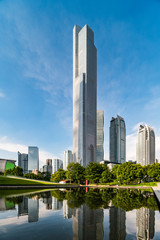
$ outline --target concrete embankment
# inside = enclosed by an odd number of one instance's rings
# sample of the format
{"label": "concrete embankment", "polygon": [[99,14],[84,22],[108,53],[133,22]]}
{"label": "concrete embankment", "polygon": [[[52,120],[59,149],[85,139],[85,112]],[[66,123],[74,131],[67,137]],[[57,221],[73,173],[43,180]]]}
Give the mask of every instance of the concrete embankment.
{"label": "concrete embankment", "polygon": [[19,186],[21,185],[17,186],[12,185],[8,186],[9,185],[5,186],[0,186],[0,190],[3,190],[1,189],[5,190],[18,189],[16,190],[21,189],[45,189],[60,188],[73,188],[82,187],[79,185],[64,185],[56,184],[58,185],[54,184],[56,185],[31,185]]}
{"label": "concrete embankment", "polygon": [[159,184],[158,182],[156,187],[152,187],[153,191],[155,195],[156,199],[156,200],[160,211],[160,182]]}

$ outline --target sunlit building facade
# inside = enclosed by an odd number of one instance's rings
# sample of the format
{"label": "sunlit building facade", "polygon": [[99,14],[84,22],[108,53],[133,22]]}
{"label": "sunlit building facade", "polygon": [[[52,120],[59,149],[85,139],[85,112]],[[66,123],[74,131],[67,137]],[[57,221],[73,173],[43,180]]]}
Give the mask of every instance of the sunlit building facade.
{"label": "sunlit building facade", "polygon": [[66,151],[64,151],[63,156],[63,168],[66,172],[68,164],[73,162],[73,158],[72,151],[68,150]]}
{"label": "sunlit building facade", "polygon": [[39,170],[39,151],[38,147],[34,146],[29,146],[28,149],[28,171],[31,172],[36,169]]}
{"label": "sunlit building facade", "polygon": [[112,118],[110,122],[110,160],[111,162],[120,163],[124,163],[126,160],[126,131],[125,122],[123,118],[117,115],[117,118]]}
{"label": "sunlit building facade", "polygon": [[97,50],[94,44],[94,34],[91,28],[87,24],[82,28],[76,25],[75,24],[73,31],[73,157],[74,161],[79,163],[85,167],[89,162],[96,162],[96,123],[97,101]]}
{"label": "sunlit building facade", "polygon": [[144,165],[153,164],[155,161],[155,134],[153,128],[146,124],[145,126],[140,125],[139,128],[137,136],[137,147],[136,151],[137,157],[137,163],[139,163],[144,166]]}
{"label": "sunlit building facade", "polygon": [[54,159],[53,162],[53,175],[56,171],[57,172],[58,169],[63,169],[63,161],[59,159]]}
{"label": "sunlit building facade", "polygon": [[97,162],[100,162],[104,160],[104,111],[100,110],[98,110],[97,113],[97,154],[96,152],[97,156]]}

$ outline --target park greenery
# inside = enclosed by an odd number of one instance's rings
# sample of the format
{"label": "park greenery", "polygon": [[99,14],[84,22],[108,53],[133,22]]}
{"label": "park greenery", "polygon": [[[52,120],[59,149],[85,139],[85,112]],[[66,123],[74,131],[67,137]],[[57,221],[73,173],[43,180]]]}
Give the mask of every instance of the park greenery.
{"label": "park greenery", "polygon": [[58,183],[62,180],[66,180],[66,182],[71,183],[81,184],[85,184],[87,179],[90,184],[100,184],[105,185],[103,184],[116,185],[132,185],[139,184],[141,185],[147,183],[160,181],[160,164],[158,163],[150,164],[152,165],[143,166],[139,164],[135,164],[131,162],[126,162],[122,164],[117,164],[110,170],[106,164],[102,164],[98,163],[90,162],[85,168],[78,163],[70,163],[67,168],[67,171],[60,169],[55,173],[51,175],[47,172],[44,173],[38,172],[38,174],[28,173],[23,175],[23,169],[19,167],[16,167],[12,169],[5,171],[4,175],[24,176],[25,178],[38,180],[49,181],[56,183]]}
{"label": "park greenery", "polygon": [[107,165],[103,164],[90,162],[87,166],[86,168],[85,168],[78,163],[70,163],[67,168],[67,171],[62,170],[64,169],[59,169],[56,173],[52,174],[51,179],[51,181],[56,182],[58,182],[62,180],[66,180],[71,179],[74,183],[78,183],[85,184],[85,181],[88,180],[90,184],[106,184],[104,183],[112,184],[110,183],[121,185],[132,185],[145,183],[150,182],[155,182],[160,181],[160,164],[157,163],[145,166],[143,166],[139,164],[135,164],[131,162],[126,162],[122,164],[118,164],[113,167],[111,171]]}

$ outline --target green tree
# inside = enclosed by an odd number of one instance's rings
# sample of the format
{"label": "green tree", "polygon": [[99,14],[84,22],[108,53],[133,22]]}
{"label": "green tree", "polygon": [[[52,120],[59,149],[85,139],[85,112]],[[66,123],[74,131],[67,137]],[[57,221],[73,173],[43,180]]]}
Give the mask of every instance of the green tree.
{"label": "green tree", "polygon": [[10,175],[19,176],[23,176],[23,169],[18,166],[16,167],[15,167],[12,169],[5,170],[4,176],[5,175]]}
{"label": "green tree", "polygon": [[50,181],[54,182],[58,182],[67,178],[66,177],[65,175],[66,173],[67,172],[62,169],[58,169],[56,173],[55,171],[55,173],[51,175],[51,177]]}
{"label": "green tree", "polygon": [[148,165],[146,166],[146,170],[148,177],[153,178],[154,181],[160,181],[160,164],[158,163],[153,163],[155,164]]}
{"label": "green tree", "polygon": [[104,183],[107,183],[112,181],[112,174],[109,169],[107,165],[105,165],[104,167],[103,165],[103,170],[100,181]]}
{"label": "green tree", "polygon": [[79,183],[83,183],[85,180],[85,168],[78,163],[70,163],[67,167],[66,178],[68,179],[72,179],[73,181],[74,182]]}
{"label": "green tree", "polygon": [[122,164],[118,167],[117,172],[117,182],[118,180],[121,184],[125,183],[123,184],[128,184],[139,183],[143,178],[145,174],[144,168],[139,164],[134,164],[130,162],[126,162]]}
{"label": "green tree", "polygon": [[117,179],[117,172],[120,165],[119,164],[115,164],[111,171],[113,179]]}
{"label": "green tree", "polygon": [[87,166],[85,170],[85,175],[87,180],[88,180],[92,183],[99,183],[100,179],[101,179],[101,175],[103,171],[103,165],[99,163],[91,162],[87,165]]}

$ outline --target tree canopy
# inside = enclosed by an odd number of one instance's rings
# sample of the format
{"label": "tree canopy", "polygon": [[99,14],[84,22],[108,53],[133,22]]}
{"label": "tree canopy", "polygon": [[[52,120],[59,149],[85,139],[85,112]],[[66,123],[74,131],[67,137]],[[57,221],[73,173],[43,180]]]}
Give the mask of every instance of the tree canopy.
{"label": "tree canopy", "polygon": [[92,183],[99,183],[100,179],[101,179],[101,175],[103,171],[103,167],[102,164],[93,162],[90,162],[87,166],[85,170],[86,179],[90,181]]}
{"label": "tree canopy", "polygon": [[72,179],[73,181],[74,182],[79,183],[83,183],[85,180],[85,176],[84,171],[85,173],[85,168],[78,163],[70,163],[67,167],[66,178],[68,179]]}
{"label": "tree canopy", "polygon": [[55,171],[55,173],[51,175],[51,177],[50,181],[54,182],[58,182],[67,178],[66,177],[65,175],[66,173],[67,172],[62,169],[58,169],[56,173]]}

